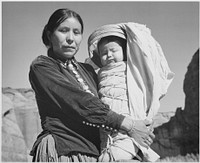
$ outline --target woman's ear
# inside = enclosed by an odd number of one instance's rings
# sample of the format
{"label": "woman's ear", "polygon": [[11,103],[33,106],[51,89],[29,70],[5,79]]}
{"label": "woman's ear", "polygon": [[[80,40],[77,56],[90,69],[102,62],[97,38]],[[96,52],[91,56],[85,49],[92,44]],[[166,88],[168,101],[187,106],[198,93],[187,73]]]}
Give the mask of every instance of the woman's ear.
{"label": "woman's ear", "polygon": [[46,31],[48,40],[49,40],[50,43],[51,41],[50,42],[51,39],[51,32],[50,31]]}
{"label": "woman's ear", "polygon": [[48,40],[48,47],[51,48],[52,46],[52,44],[51,39],[52,35],[50,31],[46,31],[46,35]]}

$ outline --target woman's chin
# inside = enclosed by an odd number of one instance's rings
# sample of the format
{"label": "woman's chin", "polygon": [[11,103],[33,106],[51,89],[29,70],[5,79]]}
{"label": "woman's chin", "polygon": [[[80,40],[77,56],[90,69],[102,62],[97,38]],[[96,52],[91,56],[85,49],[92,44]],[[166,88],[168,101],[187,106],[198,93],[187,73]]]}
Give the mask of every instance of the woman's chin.
{"label": "woman's chin", "polygon": [[65,52],[64,55],[67,59],[72,58],[75,56],[76,52]]}

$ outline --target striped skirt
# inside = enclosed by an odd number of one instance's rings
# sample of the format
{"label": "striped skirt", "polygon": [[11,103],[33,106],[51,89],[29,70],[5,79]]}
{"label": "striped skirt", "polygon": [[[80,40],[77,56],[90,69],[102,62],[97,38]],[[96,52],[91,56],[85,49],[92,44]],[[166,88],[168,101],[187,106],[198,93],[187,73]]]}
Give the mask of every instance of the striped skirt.
{"label": "striped skirt", "polygon": [[44,138],[43,138],[39,145],[38,145],[35,156],[33,156],[32,162],[97,162],[97,158],[93,157],[90,157],[86,155],[78,153],[77,154],[73,154],[69,156],[62,156],[58,157],[57,150],[56,152],[54,137],[53,139],[52,135],[48,135]]}

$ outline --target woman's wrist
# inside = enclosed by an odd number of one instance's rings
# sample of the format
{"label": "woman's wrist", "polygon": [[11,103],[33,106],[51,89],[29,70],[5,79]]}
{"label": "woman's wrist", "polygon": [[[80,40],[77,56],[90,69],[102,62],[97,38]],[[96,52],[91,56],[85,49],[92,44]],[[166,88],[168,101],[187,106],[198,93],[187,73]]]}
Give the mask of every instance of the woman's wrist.
{"label": "woman's wrist", "polygon": [[120,114],[117,113],[111,110],[109,110],[109,112],[107,114],[107,119],[105,125],[108,126],[112,127],[113,129],[120,130],[120,127],[125,117],[124,115]]}
{"label": "woman's wrist", "polygon": [[132,118],[128,117],[125,117],[121,124],[120,129],[121,132],[124,132],[128,134],[129,132],[133,130],[134,126],[134,122]]}

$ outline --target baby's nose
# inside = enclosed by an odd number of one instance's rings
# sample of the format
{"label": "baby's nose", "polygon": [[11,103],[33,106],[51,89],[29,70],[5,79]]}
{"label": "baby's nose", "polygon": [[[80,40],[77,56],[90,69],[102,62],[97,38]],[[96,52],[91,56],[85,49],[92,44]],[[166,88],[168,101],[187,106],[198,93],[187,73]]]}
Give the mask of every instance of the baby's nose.
{"label": "baby's nose", "polygon": [[112,52],[108,52],[107,55],[107,56],[111,57],[112,56]]}

